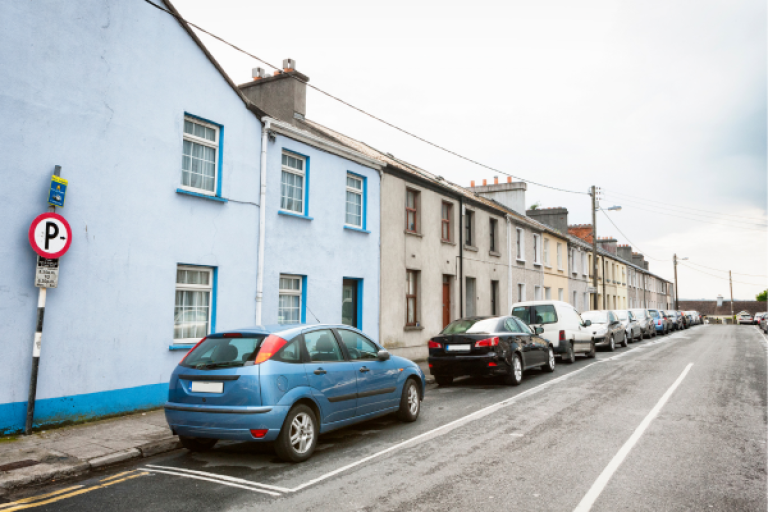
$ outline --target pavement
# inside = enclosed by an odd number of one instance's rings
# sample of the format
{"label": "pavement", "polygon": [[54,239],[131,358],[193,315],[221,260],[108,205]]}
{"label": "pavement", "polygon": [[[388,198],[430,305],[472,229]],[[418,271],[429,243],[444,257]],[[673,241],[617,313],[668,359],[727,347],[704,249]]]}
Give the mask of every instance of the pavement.
{"label": "pavement", "polygon": [[579,358],[573,365],[558,364],[555,372],[526,371],[522,385],[512,388],[495,379],[463,378],[446,387],[428,386],[418,421],[404,424],[390,415],[322,435],[313,458],[298,465],[277,460],[270,444],[221,442],[212,451],[197,453],[180,450],[134,459],[40,487],[20,489],[0,499],[0,512],[12,512],[33,507],[43,511],[185,511],[200,509],[215,511],[265,510],[402,511],[513,509],[534,511],[567,510],[582,512],[709,510],[724,511],[765,511],[768,507],[768,372],[768,339],[752,326],[707,325],[636,343],[615,352],[599,352],[596,359]]}

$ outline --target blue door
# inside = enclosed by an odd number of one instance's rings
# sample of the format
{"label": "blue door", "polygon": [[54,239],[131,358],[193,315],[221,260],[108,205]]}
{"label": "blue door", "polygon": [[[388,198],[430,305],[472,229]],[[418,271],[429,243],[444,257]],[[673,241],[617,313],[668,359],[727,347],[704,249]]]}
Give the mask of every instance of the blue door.
{"label": "blue door", "polygon": [[377,358],[379,349],[374,343],[358,333],[347,329],[336,329],[352,363],[355,370],[357,383],[357,407],[355,415],[360,416],[382,410],[395,405],[399,402],[400,397],[397,392],[397,386],[400,370],[396,362],[391,360],[381,361]]}
{"label": "blue door", "polygon": [[303,335],[310,362],[304,365],[313,394],[319,403],[323,416],[322,423],[330,423],[353,417],[357,406],[357,392],[356,369],[352,362],[346,361],[342,351],[330,329],[318,329],[320,330],[305,331]]}

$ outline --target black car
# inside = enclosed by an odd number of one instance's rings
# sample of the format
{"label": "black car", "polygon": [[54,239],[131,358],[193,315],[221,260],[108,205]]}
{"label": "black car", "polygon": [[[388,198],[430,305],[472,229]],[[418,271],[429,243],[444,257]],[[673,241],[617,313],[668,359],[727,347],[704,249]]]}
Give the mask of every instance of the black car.
{"label": "black car", "polygon": [[542,332],[540,327],[534,331],[518,318],[511,316],[499,317],[473,317],[457,320],[448,325],[441,334],[432,338],[429,342],[429,370],[439,385],[449,385],[455,377],[467,375],[476,376],[503,376],[505,383],[517,386],[522,381],[523,371],[530,368],[541,367],[545,370],[551,372],[555,370],[555,358],[553,349],[550,343],[537,335]]}

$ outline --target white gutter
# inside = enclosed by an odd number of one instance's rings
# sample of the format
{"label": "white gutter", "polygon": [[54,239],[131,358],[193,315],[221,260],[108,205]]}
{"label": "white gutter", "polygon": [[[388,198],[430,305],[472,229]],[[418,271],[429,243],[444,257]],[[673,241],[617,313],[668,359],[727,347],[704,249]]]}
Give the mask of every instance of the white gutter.
{"label": "white gutter", "polygon": [[256,324],[261,326],[262,322],[263,283],[265,244],[266,214],[266,197],[267,175],[267,153],[268,135],[272,119],[265,117],[261,119],[263,123],[261,147],[260,172],[260,190],[259,213],[258,269],[257,274],[256,307]]}
{"label": "white gutter", "polygon": [[511,312],[512,305],[514,302],[513,298],[514,296],[512,270],[512,224],[510,216],[507,214],[505,217],[507,225],[507,250],[508,258],[507,269],[508,277],[507,275],[508,287],[508,307]]}

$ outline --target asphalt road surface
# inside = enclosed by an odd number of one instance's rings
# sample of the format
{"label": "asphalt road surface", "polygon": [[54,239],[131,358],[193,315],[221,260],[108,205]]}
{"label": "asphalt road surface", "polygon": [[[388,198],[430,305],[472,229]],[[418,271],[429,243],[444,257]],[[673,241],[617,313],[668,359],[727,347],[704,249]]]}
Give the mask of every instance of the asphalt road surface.
{"label": "asphalt road surface", "polygon": [[599,352],[596,360],[579,358],[574,365],[558,364],[555,372],[528,371],[521,387],[507,387],[497,380],[463,379],[444,389],[429,385],[419,421],[407,425],[387,417],[324,435],[313,458],[301,465],[279,462],[268,446],[246,443],[221,443],[211,452],[195,454],[181,450],[14,495],[11,503],[0,504],[0,512],[20,510],[63,511],[331,510],[335,512],[367,510],[419,510],[630,511],[766,511],[767,505],[767,340],[755,327],[707,325],[630,345],[613,353]]}

